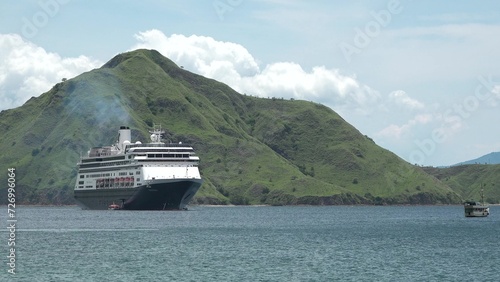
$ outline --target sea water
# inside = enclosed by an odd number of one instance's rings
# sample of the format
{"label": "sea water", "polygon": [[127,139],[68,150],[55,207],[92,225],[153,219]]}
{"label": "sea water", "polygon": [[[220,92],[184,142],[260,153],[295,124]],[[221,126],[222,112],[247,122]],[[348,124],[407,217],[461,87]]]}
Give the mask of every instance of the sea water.
{"label": "sea water", "polygon": [[[16,210],[15,251],[15,274],[8,273],[9,265],[8,228],[3,229],[0,241],[0,255],[3,259],[0,281],[288,281],[500,281],[500,207],[490,207],[491,215],[486,218],[464,218],[463,206],[310,206],[256,207],[249,206],[223,207],[191,206],[189,211],[89,211],[74,207],[38,207],[18,206]],[[7,208],[0,219],[8,227]]]}

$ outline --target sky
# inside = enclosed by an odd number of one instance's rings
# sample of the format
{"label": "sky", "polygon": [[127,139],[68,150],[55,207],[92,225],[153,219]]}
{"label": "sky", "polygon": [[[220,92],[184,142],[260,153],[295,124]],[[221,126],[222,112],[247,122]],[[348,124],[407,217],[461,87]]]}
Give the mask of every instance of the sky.
{"label": "sky", "polygon": [[187,70],[225,83],[239,92],[260,97],[278,97],[299,99],[321,103],[333,109],[363,134],[410,163],[437,166],[454,164],[500,150],[500,110],[500,0],[471,1],[362,0],[354,1],[321,0],[313,1],[283,0],[162,0],[129,1],[107,0],[27,0],[23,1],[2,1],[0,5],[0,111],[20,106],[32,96],[39,96],[64,78],[68,79],[101,66],[115,55],[140,48],[155,49]]}

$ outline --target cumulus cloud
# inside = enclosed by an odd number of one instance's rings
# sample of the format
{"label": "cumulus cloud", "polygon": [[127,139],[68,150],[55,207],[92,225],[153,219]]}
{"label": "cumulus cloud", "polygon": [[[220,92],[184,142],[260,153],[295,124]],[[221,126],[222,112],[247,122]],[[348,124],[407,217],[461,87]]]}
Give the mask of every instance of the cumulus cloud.
{"label": "cumulus cloud", "polygon": [[257,62],[245,48],[237,43],[218,41],[210,37],[193,35],[189,36],[174,34],[169,37],[162,32],[154,29],[139,33],[134,36],[138,42],[132,49],[144,48],[157,50],[165,56],[177,63],[182,65],[187,69],[215,79],[233,79],[237,76],[251,76],[256,74],[259,70]]}
{"label": "cumulus cloud", "polygon": [[311,100],[328,104],[339,109],[346,106],[350,106],[353,108],[363,108],[379,98],[378,92],[374,91],[369,87],[358,82],[354,77],[341,74],[339,70],[335,69],[328,69],[323,66],[319,66],[315,67],[309,72],[305,70],[298,64],[291,62],[280,62],[267,65],[262,72],[260,72],[254,76],[243,78],[237,87],[247,93],[258,96],[293,98]]}
{"label": "cumulus cloud", "polygon": [[261,67],[258,62],[248,51],[245,47],[235,43],[218,41],[210,37],[193,35],[187,36],[174,34],[169,36],[158,30],[149,30],[135,35],[137,42],[132,49],[144,48],[155,49],[178,64],[191,71],[225,83],[239,92],[260,97],[279,97],[312,100],[326,104],[338,111],[350,109],[360,112],[368,111],[372,108],[371,104],[380,98],[378,92],[359,82],[355,76],[343,74],[337,69],[329,69],[323,66],[318,66],[309,71],[302,68],[299,64],[292,62],[274,62]]}
{"label": "cumulus cloud", "polygon": [[42,48],[30,42],[24,40],[20,35],[14,34],[0,34],[0,110],[16,107],[21,105],[32,96],[37,96],[49,90],[52,86],[63,78],[70,78],[102,64],[85,56],[81,56],[74,58],[63,58],[57,54],[48,52]]}

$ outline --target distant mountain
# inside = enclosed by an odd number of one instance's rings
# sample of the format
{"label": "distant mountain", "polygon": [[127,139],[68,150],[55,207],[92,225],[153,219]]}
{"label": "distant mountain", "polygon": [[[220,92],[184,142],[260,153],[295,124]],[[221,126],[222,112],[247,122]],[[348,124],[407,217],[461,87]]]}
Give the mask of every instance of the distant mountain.
{"label": "distant mountain", "polygon": [[462,162],[454,165],[454,166],[458,165],[471,164],[500,164],[500,152],[493,152],[472,160]]}
{"label": "distant mountain", "polygon": [[[119,126],[126,125],[132,129],[132,141],[147,141],[152,123],[161,124],[167,131],[167,139],[174,142],[181,141],[193,145],[201,160],[200,170],[205,181],[195,199],[195,203],[228,204],[259,204],[282,205],[305,204],[327,205],[332,204],[419,204],[460,203],[461,197],[448,186],[419,168],[406,162],[391,152],[378,146],[368,137],[363,135],[327,106],[305,101],[257,98],[240,94],[224,84],[186,71],[154,50],[138,50],[118,55],[101,67],[57,84],[49,91],[28,101],[22,107],[0,111],[0,172],[0,183],[7,183],[7,168],[16,168],[16,204],[72,204],[77,161],[90,147],[114,144]],[[6,203],[7,193],[0,193],[0,203]]]}

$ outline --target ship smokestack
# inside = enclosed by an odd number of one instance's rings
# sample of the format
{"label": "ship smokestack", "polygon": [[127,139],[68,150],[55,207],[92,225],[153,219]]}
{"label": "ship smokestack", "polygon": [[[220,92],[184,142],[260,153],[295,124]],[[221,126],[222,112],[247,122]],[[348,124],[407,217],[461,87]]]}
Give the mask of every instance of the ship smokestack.
{"label": "ship smokestack", "polygon": [[120,151],[123,151],[125,147],[124,144],[125,140],[126,141],[130,144],[131,140],[131,132],[129,127],[125,126],[121,126],[119,132],[119,137],[117,146]]}

